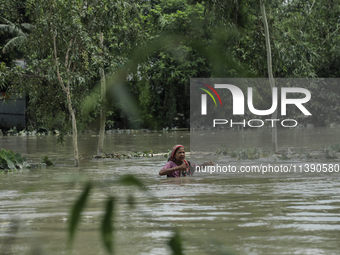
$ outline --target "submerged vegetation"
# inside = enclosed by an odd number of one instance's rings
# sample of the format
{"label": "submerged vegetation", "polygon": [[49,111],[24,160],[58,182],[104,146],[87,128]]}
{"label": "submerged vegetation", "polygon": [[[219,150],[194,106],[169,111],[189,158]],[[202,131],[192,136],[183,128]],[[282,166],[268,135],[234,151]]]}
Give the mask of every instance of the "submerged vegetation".
{"label": "submerged vegetation", "polygon": [[13,171],[24,168],[25,167],[29,167],[29,165],[26,161],[26,158],[23,158],[19,153],[15,153],[11,151],[3,149],[1,149],[0,152],[0,172],[1,170],[6,171]]}
{"label": "submerged vegetation", "polygon": [[[340,143],[327,146],[314,151],[305,149],[283,148],[275,153],[271,150],[266,150],[251,147],[249,148],[228,149],[226,145],[221,145],[219,149],[212,153],[219,158],[227,158],[241,160],[257,160],[264,158],[277,161],[284,160],[302,160],[306,161],[322,159],[330,159],[335,160],[340,158]],[[26,162],[26,158],[21,156],[19,153],[15,153],[9,150],[1,149],[0,152],[0,171],[13,171],[26,168],[36,167],[40,165],[52,166],[54,164],[49,157],[45,155],[41,159],[41,163],[32,163],[31,165]],[[121,152],[106,153],[102,156],[94,156],[89,158],[100,159],[116,159],[120,160],[125,159],[129,159],[145,157],[145,158],[156,157],[162,157],[167,158],[171,149],[166,152],[161,152],[157,153],[152,150]],[[187,154],[190,155],[189,151]]]}
{"label": "submerged vegetation", "polygon": [[98,159],[102,158],[121,159],[128,159],[140,157],[152,157],[155,155],[160,155],[158,154],[154,154],[152,150],[148,151],[144,151],[124,152],[118,152],[110,153],[108,154],[104,152],[105,155],[103,156],[94,156],[94,158]]}
{"label": "submerged vegetation", "polygon": [[51,160],[50,160],[48,156],[44,156],[43,158],[42,156],[42,163],[46,164],[48,166],[54,165],[53,164]]}
{"label": "submerged vegetation", "polygon": [[6,172],[10,172],[19,170],[25,168],[29,168],[27,169],[38,167],[44,165],[49,166],[53,165],[52,161],[50,160],[48,156],[43,156],[42,159],[41,163],[33,163],[31,164],[27,163],[26,158],[21,156],[21,154],[8,150],[6,150],[2,148],[0,151],[0,171]]}
{"label": "submerged vegetation", "polygon": [[240,159],[238,160],[247,159],[258,159],[262,157],[267,157],[272,154],[272,152],[263,150],[256,148],[239,149],[235,150],[230,150],[225,146],[227,145],[221,145],[222,148],[221,149],[216,151],[215,153],[218,155],[222,155],[225,156],[229,155],[230,157]]}
{"label": "submerged vegetation", "polygon": [[323,147],[316,151],[313,151],[305,149],[282,148],[282,149],[275,153],[271,150],[263,150],[259,148],[239,148],[235,150],[228,149],[226,145],[221,145],[221,149],[215,151],[215,155],[225,158],[226,157],[235,158],[238,160],[256,160],[262,158],[267,158],[277,160],[289,160],[293,159],[304,160],[329,159],[336,159],[340,158],[340,143]]}

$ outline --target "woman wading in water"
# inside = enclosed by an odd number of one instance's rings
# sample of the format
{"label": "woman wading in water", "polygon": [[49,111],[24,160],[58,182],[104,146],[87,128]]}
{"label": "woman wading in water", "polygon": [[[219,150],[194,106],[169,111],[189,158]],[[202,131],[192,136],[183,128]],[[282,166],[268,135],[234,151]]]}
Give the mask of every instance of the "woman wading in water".
{"label": "woman wading in water", "polygon": [[[176,177],[187,176],[191,176],[193,175],[195,171],[196,165],[185,159],[185,150],[183,145],[175,145],[170,153],[168,160],[168,161],[163,168],[159,171],[159,175],[167,175],[167,177]],[[197,166],[205,166],[214,165],[213,161],[209,161]]]}

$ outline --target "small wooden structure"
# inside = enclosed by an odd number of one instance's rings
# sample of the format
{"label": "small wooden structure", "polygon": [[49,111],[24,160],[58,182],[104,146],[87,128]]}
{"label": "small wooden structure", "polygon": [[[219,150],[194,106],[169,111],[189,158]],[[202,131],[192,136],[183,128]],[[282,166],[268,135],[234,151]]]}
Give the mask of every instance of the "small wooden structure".
{"label": "small wooden structure", "polygon": [[19,130],[25,128],[26,128],[26,98],[24,97],[12,97],[14,96],[9,97],[5,94],[7,93],[2,92],[1,94],[0,103],[0,129],[9,129],[14,127],[15,126]]}
{"label": "small wooden structure", "polygon": [[[0,92],[0,129],[10,129],[16,127],[18,130],[26,128],[27,124],[26,110],[27,106],[27,100],[25,96],[11,95],[6,94],[6,92]],[[17,59],[12,62],[24,69],[26,68],[26,63],[24,59]]]}

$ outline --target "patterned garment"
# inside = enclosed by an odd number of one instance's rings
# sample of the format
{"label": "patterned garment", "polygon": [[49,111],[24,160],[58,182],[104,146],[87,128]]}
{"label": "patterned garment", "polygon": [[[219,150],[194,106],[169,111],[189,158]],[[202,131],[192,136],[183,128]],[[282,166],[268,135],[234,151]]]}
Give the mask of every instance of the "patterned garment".
{"label": "patterned garment", "polygon": [[[177,167],[177,165],[172,161],[168,161],[162,169],[167,169]],[[180,171],[174,171],[174,172],[166,176],[169,177],[180,177]]]}
{"label": "patterned garment", "polygon": [[[166,176],[171,177],[176,177],[193,175],[193,174],[195,170],[195,165],[190,164],[190,162],[186,160],[184,160],[185,165],[186,163],[187,169],[186,171],[176,171]],[[175,154],[178,148],[185,147],[182,145],[175,145],[171,151],[169,155],[168,161],[164,167],[161,169],[167,169],[177,167],[176,163],[174,162],[175,158]]]}

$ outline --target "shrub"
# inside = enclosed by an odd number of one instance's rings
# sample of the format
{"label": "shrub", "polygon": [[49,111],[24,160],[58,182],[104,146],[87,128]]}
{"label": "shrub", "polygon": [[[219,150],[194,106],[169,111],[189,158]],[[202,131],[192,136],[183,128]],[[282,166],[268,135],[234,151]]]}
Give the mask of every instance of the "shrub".
{"label": "shrub", "polygon": [[13,170],[20,169],[24,167],[28,167],[29,166],[26,161],[26,159],[22,157],[19,153],[15,153],[11,151],[3,149],[1,149],[0,152],[0,169],[6,170],[5,169]]}

